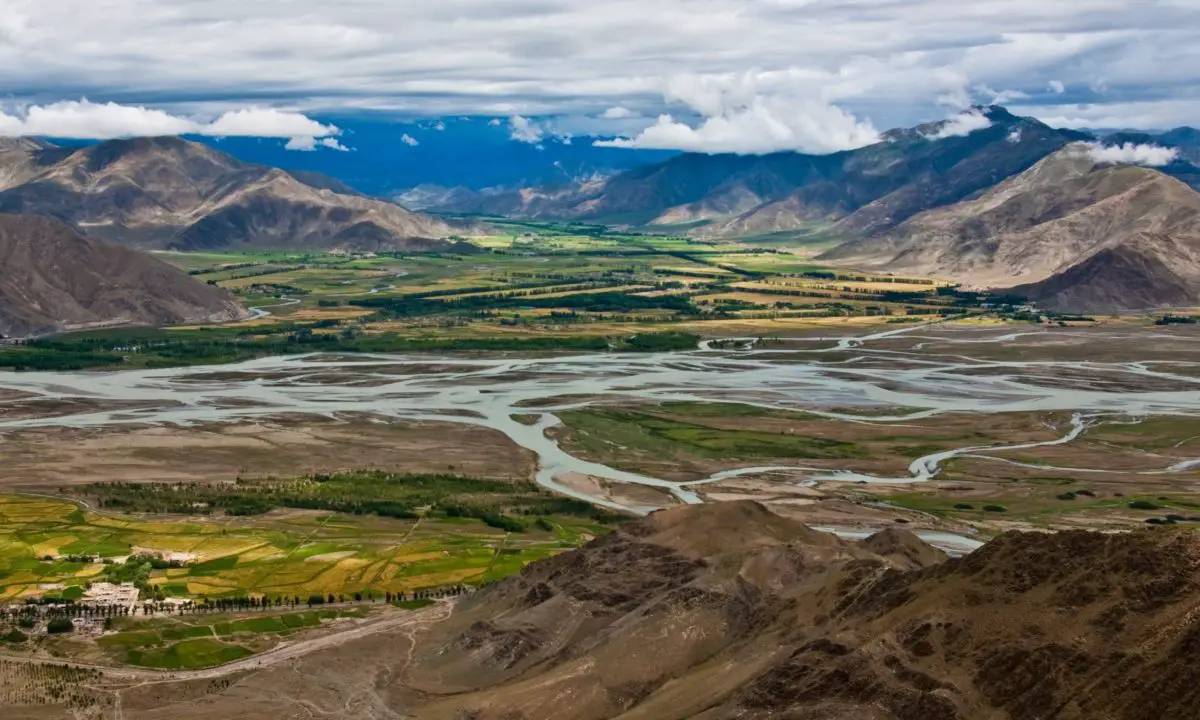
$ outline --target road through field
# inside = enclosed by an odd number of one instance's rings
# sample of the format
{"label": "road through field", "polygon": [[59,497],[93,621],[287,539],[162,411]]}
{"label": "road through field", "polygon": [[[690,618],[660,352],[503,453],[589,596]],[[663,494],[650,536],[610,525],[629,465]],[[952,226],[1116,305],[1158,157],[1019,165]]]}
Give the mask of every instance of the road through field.
{"label": "road through field", "polygon": [[370,618],[309,639],[283,643],[268,651],[212,668],[193,670],[157,670],[128,667],[113,667],[72,661],[56,657],[33,657],[0,653],[0,660],[38,665],[64,666],[102,671],[106,680],[141,685],[145,684],[215,679],[246,671],[264,669],[320,651],[379,633],[409,628],[415,630],[447,619],[454,612],[454,600],[440,600],[435,605],[416,611],[391,610],[378,617]]}

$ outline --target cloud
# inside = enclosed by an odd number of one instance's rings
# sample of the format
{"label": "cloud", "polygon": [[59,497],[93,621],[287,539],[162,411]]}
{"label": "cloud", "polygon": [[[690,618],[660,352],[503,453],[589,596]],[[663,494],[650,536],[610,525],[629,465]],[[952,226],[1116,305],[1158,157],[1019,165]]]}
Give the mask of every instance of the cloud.
{"label": "cloud", "polygon": [[335,138],[315,138],[307,136],[291,137],[285,145],[285,149],[295,151],[311,152],[323,147],[329,149],[342,152],[350,152],[350,148],[345,146]]}
{"label": "cloud", "polygon": [[953,137],[964,137],[976,131],[986,129],[992,126],[992,121],[977,108],[961,113],[948,120],[943,122],[937,131],[926,135],[926,139],[937,140]]}
{"label": "cloud", "polygon": [[498,127],[504,123],[498,118],[492,118],[487,124],[492,127]]}
{"label": "cloud", "polygon": [[1014,144],[1018,144],[1021,142],[1023,135],[1022,127],[1015,127],[1008,135],[1006,138],[1007,142]]}
{"label": "cloud", "polygon": [[985,98],[987,104],[994,105],[1005,105],[1015,100],[1021,100],[1030,98],[1028,94],[1019,90],[1003,90],[997,91],[985,85],[976,88],[976,94]]}
{"label": "cloud", "polygon": [[634,117],[635,113],[625,107],[619,106],[615,106],[607,109],[602,115],[603,119],[614,120],[619,120]]}
{"label": "cloud", "polygon": [[420,142],[417,139],[406,133],[401,136],[401,142],[411,147],[419,146]]}
{"label": "cloud", "polygon": [[1065,93],[1066,88],[1064,82],[1057,80],[1051,80],[1048,84],[1048,89],[1052,92],[1056,94],[1061,94]]}
{"label": "cloud", "polygon": [[281,111],[274,109],[250,108],[225,113],[209,124],[200,126],[199,131],[192,133],[220,137],[267,137],[284,138],[307,137],[322,137],[336,135],[340,131],[334,126],[322,124],[298,113]]}
{"label": "cloud", "polygon": [[99,140],[145,136],[201,135],[216,137],[253,137],[289,139],[288,149],[313,150],[318,144],[335,149],[345,150],[333,137],[341,132],[337,127],[320,123],[298,113],[262,108],[250,108],[226,112],[211,121],[173,115],[164,111],[141,106],[112,103],[93,103],[84,99],[77,101],[62,101],[46,105],[32,105],[9,112],[0,111],[0,137],[40,137]]}
{"label": "cloud", "polygon": [[1093,103],[1050,105],[1032,105],[1015,106],[1010,109],[1015,113],[1033,116],[1052,126],[1076,129],[1119,129],[1160,130],[1185,125],[1195,125],[1200,117],[1200,96],[1194,97],[1181,97],[1162,100],[1153,99],[1114,103]]}
{"label": "cloud", "polygon": [[511,139],[516,141],[535,145],[541,142],[547,133],[544,128],[536,122],[528,118],[518,115],[514,115],[509,119],[510,135]]}
{"label": "cloud", "polygon": [[699,117],[693,123],[678,119],[671,114],[660,115],[655,123],[634,137],[595,142],[597,146],[613,147],[666,149],[708,153],[763,154],[782,151],[798,151],[810,153],[827,153],[860,147],[880,141],[881,136],[869,121],[862,121],[836,105],[807,97],[787,86],[767,89],[763,78],[752,76],[716,79],[692,76],[682,76],[672,80],[667,89],[668,99],[686,106]]}
{"label": "cloud", "polygon": [[28,106],[22,114],[10,114],[0,111],[0,136],[10,137],[41,136],[57,138],[110,139],[123,137],[176,135],[197,132],[201,126],[196,122],[161,111],[138,106],[125,106],[112,103],[94,104],[85,100],[60,102],[44,106]]}
{"label": "cloud", "polygon": [[324,147],[330,149],[342,152],[350,152],[350,148],[345,146],[335,138],[331,137],[327,137],[319,140],[319,144]]}
{"label": "cloud", "polygon": [[1178,149],[1145,144],[1126,143],[1119,145],[1104,145],[1100,143],[1085,143],[1091,161],[1097,164],[1115,164],[1136,165],[1152,167],[1159,167],[1168,165],[1178,157]]}
{"label": "cloud", "polygon": [[[663,94],[672,77],[689,74],[717,79],[759,74],[763,98],[781,92],[772,79],[795,86],[783,94],[817,108],[830,105],[877,128],[911,125],[938,117],[937,99],[963,110],[976,100],[968,89],[986,85],[1034,108],[1062,93],[1046,91],[1051,77],[1082,102],[1093,102],[1117,117],[1119,104],[1200,100],[1200,8],[1194,0],[1077,0],[1068,4],[1029,0],[869,0],[606,0],[441,0],[435,3],[404,3],[404,13],[385,0],[254,2],[243,0],[3,0],[0,15],[0,86],[13,102],[40,105],[81,97],[161,110],[174,117],[215,116],[251,105],[292,108],[309,113],[380,108],[403,118],[472,115],[544,118],[583,117],[598,119],[611,107],[636,108],[644,123],[619,129],[634,137],[663,113],[694,129],[715,114],[684,112]],[[1144,124],[1161,127],[1177,124],[1158,117]],[[789,114],[772,108],[771,114],[788,125]]]}

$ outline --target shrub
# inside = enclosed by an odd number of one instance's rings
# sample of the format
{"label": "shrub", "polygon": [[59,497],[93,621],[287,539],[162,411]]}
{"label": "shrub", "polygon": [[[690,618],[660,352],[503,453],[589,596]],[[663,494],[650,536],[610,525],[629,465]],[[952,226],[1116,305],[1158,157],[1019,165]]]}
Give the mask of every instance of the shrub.
{"label": "shrub", "polygon": [[68,618],[55,618],[50,620],[47,626],[47,632],[50,634],[61,634],[73,632],[74,628],[72,620]]}
{"label": "shrub", "polygon": [[1,638],[4,642],[13,643],[23,643],[28,639],[26,634],[15,628]]}
{"label": "shrub", "polygon": [[960,503],[953,506],[955,510],[974,510],[974,506],[969,504],[964,503]]}
{"label": "shrub", "polygon": [[1003,513],[1007,512],[1007,508],[1003,506],[997,505],[988,505],[983,507],[984,512],[997,513]]}
{"label": "shrub", "polygon": [[1128,508],[1136,510],[1144,510],[1151,511],[1160,509],[1159,506],[1148,501],[1139,500],[1128,503]]}
{"label": "shrub", "polygon": [[31,629],[35,627],[36,623],[32,618],[20,618],[18,621],[18,627],[25,629]]}
{"label": "shrub", "polygon": [[1073,492],[1066,492],[1056,496],[1058,500],[1069,501],[1074,501],[1077,497],[1077,493]]}

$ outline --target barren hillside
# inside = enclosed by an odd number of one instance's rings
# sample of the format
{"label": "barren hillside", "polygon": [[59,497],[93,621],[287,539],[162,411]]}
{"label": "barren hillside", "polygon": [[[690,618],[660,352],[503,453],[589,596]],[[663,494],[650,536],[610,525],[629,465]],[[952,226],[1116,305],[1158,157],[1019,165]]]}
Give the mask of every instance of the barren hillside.
{"label": "barren hillside", "polygon": [[342,192],[336,180],[303,174],[304,181],[280,170],[246,164],[203,145],[176,138],[143,138],[112,141],[73,151],[25,144],[0,151],[0,211],[51,216],[85,233],[125,243],[190,250],[235,247],[347,247],[370,250],[434,245],[453,231],[443,222],[387,202]]}
{"label": "barren hillside", "polygon": [[665,510],[579,549],[529,566],[521,575],[485,588],[424,630],[367,638],[281,666],[236,676],[231,686],[144,687],[126,694],[125,718],[306,717],[507,720],[704,720],[785,718],[800,720],[1136,720],[1192,716],[1200,698],[1200,668],[1193,662],[1200,636],[1195,610],[1200,601],[1200,536],[1162,528],[1121,535],[1081,532],[1005,534],[966,558],[949,559],[904,531],[890,530],[861,542],[847,542],[774,515],[758,504],[738,502]]}
{"label": "barren hillside", "polygon": [[1195,303],[1200,289],[1200,195],[1183,183],[1150,168],[1094,164],[1085,147],[1073,145],[1053,154],[1026,172],[1002,183],[977,199],[922,213],[885,235],[848,243],[826,254],[825,259],[854,266],[953,278],[972,286],[997,287],[1023,286],[1017,290],[1053,308],[1090,311],[1113,311]]}
{"label": "barren hillside", "polygon": [[110,325],[135,324],[163,325],[190,322],[219,322],[243,317],[246,313],[227,292],[193,279],[187,274],[148,255],[104,241],[87,238],[56,221],[43,217],[0,214],[0,336],[17,337],[59,330]]}

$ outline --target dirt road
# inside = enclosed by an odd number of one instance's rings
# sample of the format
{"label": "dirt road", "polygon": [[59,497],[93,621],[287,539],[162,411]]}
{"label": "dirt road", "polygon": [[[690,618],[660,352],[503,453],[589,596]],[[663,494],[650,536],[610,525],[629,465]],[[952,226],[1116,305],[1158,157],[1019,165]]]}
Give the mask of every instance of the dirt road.
{"label": "dirt road", "polygon": [[245,671],[263,669],[319,651],[378,633],[439,622],[448,618],[454,611],[454,600],[440,600],[436,605],[417,611],[389,611],[379,617],[371,618],[320,637],[284,643],[263,653],[212,668],[187,671],[164,671],[123,667],[113,667],[53,658],[25,657],[0,653],[0,660],[38,665],[67,666],[102,671],[108,681],[124,681],[143,685],[152,683],[215,679]]}

